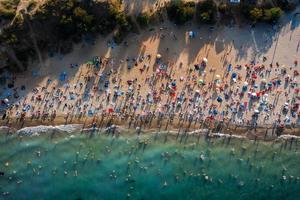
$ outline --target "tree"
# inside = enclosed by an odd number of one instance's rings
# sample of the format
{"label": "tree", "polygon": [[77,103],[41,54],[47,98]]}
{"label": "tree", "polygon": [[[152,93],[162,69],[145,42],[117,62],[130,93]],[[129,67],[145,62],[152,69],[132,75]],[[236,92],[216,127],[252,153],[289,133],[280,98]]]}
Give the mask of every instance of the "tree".
{"label": "tree", "polygon": [[150,21],[150,16],[146,13],[140,13],[137,17],[137,19],[136,19],[139,25],[143,28],[148,26]]}
{"label": "tree", "polygon": [[204,12],[200,14],[200,21],[206,23],[208,23],[210,20],[210,16],[208,12]]}
{"label": "tree", "polygon": [[281,16],[282,16],[283,12],[281,9],[282,8],[276,7],[268,9],[266,9],[264,11],[264,19],[265,21],[274,22],[278,21]]}
{"label": "tree", "polygon": [[179,25],[181,25],[185,23],[193,18],[195,13],[195,3],[191,2],[188,2],[186,3],[181,0],[176,0],[178,1],[171,1],[167,7],[167,12],[169,19]]}
{"label": "tree", "polygon": [[259,8],[255,8],[251,10],[250,13],[250,18],[254,21],[256,22],[262,19],[263,15],[263,10]]}
{"label": "tree", "polygon": [[82,18],[88,15],[86,11],[87,10],[85,10],[80,7],[76,7],[73,12],[76,17],[81,18]]}
{"label": "tree", "polygon": [[215,4],[213,0],[204,0],[206,1],[199,2],[197,6],[196,16],[198,21],[204,23],[214,23],[215,21],[215,16],[217,9]]}

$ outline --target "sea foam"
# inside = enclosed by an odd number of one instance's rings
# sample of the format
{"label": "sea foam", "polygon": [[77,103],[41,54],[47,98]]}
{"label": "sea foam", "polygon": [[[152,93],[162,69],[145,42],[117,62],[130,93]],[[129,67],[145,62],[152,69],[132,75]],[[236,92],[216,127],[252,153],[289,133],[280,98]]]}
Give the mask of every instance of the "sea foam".
{"label": "sea foam", "polygon": [[45,126],[43,125],[31,127],[26,127],[21,129],[16,132],[19,135],[25,135],[30,136],[42,134],[48,133],[52,131],[56,132],[71,133],[77,130],[79,130],[84,126],[80,124],[71,124],[69,125],[49,126]]}

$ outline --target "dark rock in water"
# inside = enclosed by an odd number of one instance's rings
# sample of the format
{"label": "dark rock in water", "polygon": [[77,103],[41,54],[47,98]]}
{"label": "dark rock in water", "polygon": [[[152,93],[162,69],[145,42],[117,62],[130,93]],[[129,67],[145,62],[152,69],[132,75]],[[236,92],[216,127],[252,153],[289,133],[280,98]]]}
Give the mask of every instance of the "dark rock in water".
{"label": "dark rock in water", "polygon": [[0,174],[0,176],[4,176],[5,174],[5,173],[1,171]]}

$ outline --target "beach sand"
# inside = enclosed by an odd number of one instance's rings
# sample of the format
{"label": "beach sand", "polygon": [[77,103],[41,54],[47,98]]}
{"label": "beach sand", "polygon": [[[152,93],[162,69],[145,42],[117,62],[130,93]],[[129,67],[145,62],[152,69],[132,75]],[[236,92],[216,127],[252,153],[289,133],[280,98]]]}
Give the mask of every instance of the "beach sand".
{"label": "beach sand", "polygon": [[[34,62],[27,72],[17,75],[15,87],[26,86],[26,90],[19,92],[20,99],[11,99],[11,103],[18,102],[23,103],[28,102],[34,94],[32,89],[46,87],[48,78],[52,80],[49,90],[53,87],[60,88],[67,96],[66,83],[71,88],[89,76],[91,80],[80,89],[72,91],[81,96],[84,92],[91,91],[93,85],[99,83],[99,73],[105,74],[114,68],[116,74],[110,77],[110,81],[115,76],[120,83],[122,89],[127,91],[127,81],[136,79],[137,83],[141,84],[140,95],[144,96],[152,89],[145,82],[158,68],[155,58],[157,54],[161,54],[163,63],[169,66],[167,73],[177,80],[178,91],[186,84],[189,69],[200,62],[205,58],[209,59],[206,71],[206,76],[202,77],[206,83],[212,82],[218,73],[224,82],[229,78],[224,77],[228,65],[246,64],[252,61],[262,64],[264,56],[268,59],[263,63],[267,66],[272,63],[278,62],[280,66],[285,65],[288,74],[292,74],[293,70],[299,70],[299,66],[294,67],[294,62],[299,56],[300,29],[297,23],[297,17],[291,21],[294,13],[284,16],[279,25],[273,27],[265,24],[259,24],[253,29],[246,25],[222,26],[215,26],[213,30],[207,26],[191,23],[178,27],[167,21],[158,26],[154,26],[152,30],[146,29],[137,34],[130,34],[125,40],[129,45],[122,44],[118,46],[111,43],[112,34],[106,37],[99,36],[95,41],[86,41],[76,45],[70,54],[62,55],[57,54],[52,57],[47,56],[42,63]],[[294,95],[290,89],[286,97],[281,89],[269,96],[269,103],[278,98],[278,105],[282,105]],[[97,55],[108,62],[98,72],[85,64]],[[60,124],[65,122],[65,117],[73,112],[61,108],[55,109],[57,114],[56,120],[50,123]],[[100,99],[91,98],[82,102],[89,106],[96,107],[100,105],[99,100],[104,96],[105,90],[97,94]],[[278,106],[267,123],[260,121],[259,125],[266,125],[271,126],[282,107]],[[135,58],[145,55],[151,55],[151,59],[138,62],[136,67],[134,61],[125,62],[127,58]],[[139,12],[141,8],[147,8],[146,2],[138,4],[131,4],[131,12]],[[62,72],[67,72],[67,81],[63,82],[59,81],[59,77]],[[35,110],[43,110],[45,103],[35,104]],[[188,35],[189,30],[196,32],[196,37],[191,39]],[[233,88],[242,87],[244,80],[240,80]],[[140,70],[145,64],[149,66],[149,70],[145,70],[142,74]],[[267,79],[271,80],[279,75],[276,71]],[[66,100],[61,104],[75,104],[73,100]],[[249,118],[253,113],[247,111],[244,118]],[[219,112],[224,109],[225,103],[218,106]],[[168,96],[162,94],[162,100],[167,102]],[[245,69],[238,72],[241,76],[245,76]],[[79,67],[70,68],[70,64],[78,64]],[[169,83],[164,79],[157,85]],[[46,122],[32,122],[24,124],[37,124]],[[112,93],[114,84],[110,84],[110,90]],[[211,104],[217,104],[216,100],[212,100]],[[94,121],[92,116],[87,122]],[[185,81],[178,81],[182,76]],[[292,131],[296,134],[300,134],[297,130]],[[106,104],[107,109],[112,104]],[[14,117],[14,111],[10,114]],[[132,67],[128,71],[128,66]],[[10,125],[14,126],[14,121]]]}

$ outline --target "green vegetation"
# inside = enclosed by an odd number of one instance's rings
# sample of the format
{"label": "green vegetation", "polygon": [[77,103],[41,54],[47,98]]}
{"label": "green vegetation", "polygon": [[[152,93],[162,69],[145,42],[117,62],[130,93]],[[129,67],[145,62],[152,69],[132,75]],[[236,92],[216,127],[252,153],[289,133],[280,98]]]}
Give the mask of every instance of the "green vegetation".
{"label": "green vegetation", "polygon": [[175,1],[171,1],[167,6],[167,12],[169,19],[178,25],[182,25],[186,23],[188,21],[192,19],[193,19],[195,12],[195,3],[193,2],[188,2],[186,3],[181,0],[177,0]]}
{"label": "green vegetation", "polygon": [[254,21],[256,22],[260,20],[261,18],[262,20],[263,14],[263,10],[260,8],[253,8],[255,9],[250,10],[250,18]]}
{"label": "green vegetation", "polygon": [[281,9],[282,8],[276,7],[268,9],[264,9],[264,16],[263,20],[270,22],[274,22],[278,21],[278,19],[282,16],[283,12]]}
{"label": "green vegetation", "polygon": [[210,24],[215,22],[215,18],[216,12],[217,11],[216,6],[213,0],[206,0],[198,3],[197,8],[197,21],[202,22],[200,23],[205,23]]}
{"label": "green vegetation", "polygon": [[125,13],[121,3],[117,0],[110,0],[109,3],[109,12],[113,19],[116,23],[117,26],[117,30],[115,34],[114,35],[114,41],[118,44],[120,44],[127,35],[129,32],[133,32],[137,33],[138,31],[137,25],[134,22],[132,18]]}
{"label": "green vegetation", "polygon": [[221,2],[218,7],[218,12],[219,10],[220,14],[225,15],[230,15],[231,14],[231,10],[228,4],[224,2]]}
{"label": "green vegetation", "polygon": [[8,20],[13,18],[15,16],[16,10],[20,0],[3,0],[1,1],[0,2],[0,17],[3,17],[4,19],[8,19]]}
{"label": "green vegetation", "polygon": [[197,3],[180,0],[174,0],[166,4],[166,7],[160,8],[154,12],[148,13],[140,13],[135,19],[124,11],[124,7],[120,0],[95,1],[96,0],[48,0],[41,6],[37,7],[37,0],[29,0],[27,9],[28,13],[24,12],[16,13],[17,7],[21,0],[0,0],[0,22],[4,24],[0,33],[0,57],[8,58],[7,66],[12,69],[20,70],[25,69],[30,57],[34,59],[37,55],[37,49],[35,44],[38,44],[38,49],[43,52],[51,50],[66,53],[70,51],[74,42],[80,42],[86,35],[91,36],[95,36],[98,34],[108,34],[114,31],[113,39],[117,44],[121,43],[130,32],[138,33],[138,24],[140,28],[146,28],[150,24],[164,22],[166,14],[172,22],[178,25],[182,25],[191,20],[195,17],[196,21],[201,23],[210,24],[217,22],[216,16],[218,11],[222,19],[226,17],[231,20],[237,17],[247,19],[253,22],[265,22],[272,23],[277,22],[283,13],[283,10],[290,10],[296,5],[286,0],[275,0],[262,4],[253,4],[248,1],[243,1],[239,4],[231,4],[226,1],[221,2],[218,6],[211,0],[202,0]]}
{"label": "green vegetation", "polygon": [[140,13],[137,17],[137,21],[139,25],[143,28],[147,27],[148,26],[150,22],[150,18],[149,14],[145,13]]}
{"label": "green vegetation", "polygon": [[252,21],[255,22],[261,21],[273,23],[271,22],[277,22],[281,16],[282,16],[283,12],[280,7],[274,7],[269,9],[265,8],[266,9],[261,8],[257,8],[255,7],[249,11],[249,16]]}
{"label": "green vegetation", "polygon": [[[6,25],[1,32],[0,37],[0,44],[5,47],[1,49],[0,54],[5,57],[9,57],[7,64],[9,68],[20,70],[22,65],[26,67],[29,57],[36,58],[38,52],[32,48],[34,46],[35,40],[41,51],[52,49],[52,50],[66,53],[72,49],[72,43],[81,41],[82,37],[87,34],[94,35],[100,33],[104,34],[109,33],[116,27],[117,23],[114,16],[109,11],[109,3],[87,0],[84,1],[70,0],[63,1],[59,0],[52,0],[45,3],[34,12],[30,14],[24,13],[19,13],[13,22]],[[34,2],[31,2],[29,6],[31,7],[35,6]],[[34,35],[34,39],[32,38],[32,34]],[[17,67],[17,62],[19,67]]]}

